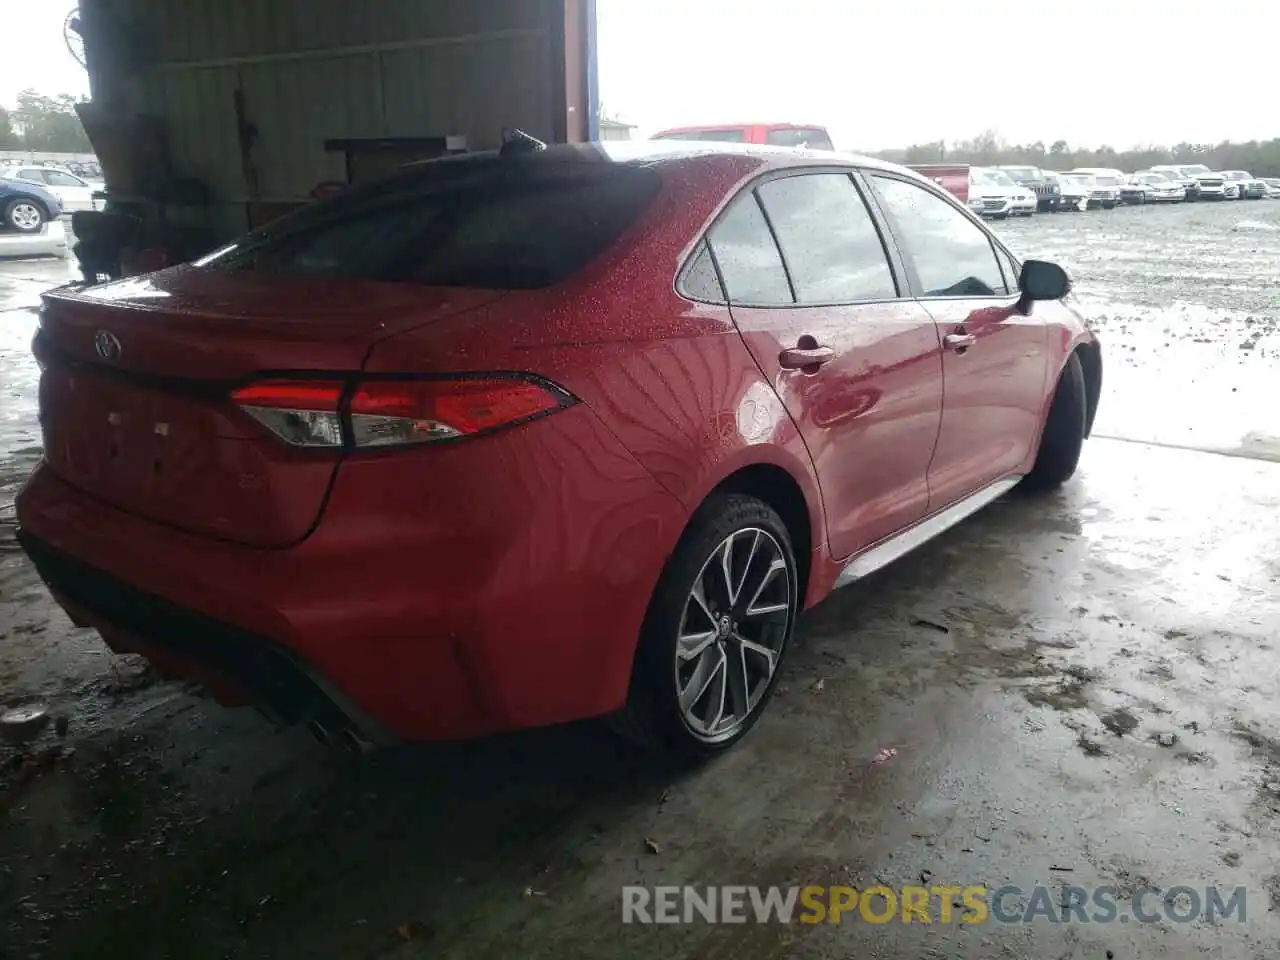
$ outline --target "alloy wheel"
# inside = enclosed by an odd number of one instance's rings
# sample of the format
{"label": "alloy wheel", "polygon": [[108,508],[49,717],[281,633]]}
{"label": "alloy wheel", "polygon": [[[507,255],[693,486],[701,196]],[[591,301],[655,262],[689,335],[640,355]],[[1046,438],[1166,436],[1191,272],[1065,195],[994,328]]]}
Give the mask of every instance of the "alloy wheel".
{"label": "alloy wheel", "polygon": [[695,579],[683,609],[676,645],[675,686],[681,715],[691,734],[711,744],[730,738],[746,724],[767,693],[776,672],[795,612],[796,598],[791,572],[782,547],[771,533],[755,526],[731,532],[712,552]]}
{"label": "alloy wheel", "polygon": [[12,208],[10,216],[12,223],[21,230],[32,230],[39,226],[42,221],[41,212],[31,203],[19,203]]}

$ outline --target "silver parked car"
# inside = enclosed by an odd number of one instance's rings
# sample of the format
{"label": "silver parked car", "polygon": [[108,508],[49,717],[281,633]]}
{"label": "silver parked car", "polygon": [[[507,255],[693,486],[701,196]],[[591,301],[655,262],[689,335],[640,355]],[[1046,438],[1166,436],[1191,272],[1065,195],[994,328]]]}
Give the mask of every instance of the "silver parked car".
{"label": "silver parked car", "polygon": [[1138,204],[1161,202],[1182,202],[1186,196],[1186,190],[1183,185],[1158,173],[1151,172],[1134,174],[1121,186],[1121,198],[1123,203]]}

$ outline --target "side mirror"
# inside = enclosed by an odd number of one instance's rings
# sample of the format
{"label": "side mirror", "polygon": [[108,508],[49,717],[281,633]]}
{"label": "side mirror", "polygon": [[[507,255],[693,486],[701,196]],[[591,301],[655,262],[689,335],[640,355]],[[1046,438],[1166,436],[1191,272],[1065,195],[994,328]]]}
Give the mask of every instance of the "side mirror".
{"label": "side mirror", "polygon": [[1028,316],[1035,301],[1060,300],[1070,292],[1071,282],[1065,271],[1055,263],[1033,260],[1028,260],[1023,263],[1019,281],[1020,298],[1018,302],[1019,312]]}

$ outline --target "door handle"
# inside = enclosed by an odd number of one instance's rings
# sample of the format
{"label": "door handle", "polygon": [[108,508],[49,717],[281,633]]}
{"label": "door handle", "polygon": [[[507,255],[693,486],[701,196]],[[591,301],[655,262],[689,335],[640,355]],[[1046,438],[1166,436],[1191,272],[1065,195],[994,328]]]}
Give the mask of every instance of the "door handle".
{"label": "door handle", "polygon": [[971,347],[976,344],[976,336],[972,334],[953,333],[945,336],[943,342],[946,349],[954,350],[958,353],[962,353]]}
{"label": "door handle", "polygon": [[779,364],[781,368],[789,370],[805,370],[819,367],[835,358],[835,353],[832,348],[820,346],[811,347],[797,347],[785,349],[779,354]]}

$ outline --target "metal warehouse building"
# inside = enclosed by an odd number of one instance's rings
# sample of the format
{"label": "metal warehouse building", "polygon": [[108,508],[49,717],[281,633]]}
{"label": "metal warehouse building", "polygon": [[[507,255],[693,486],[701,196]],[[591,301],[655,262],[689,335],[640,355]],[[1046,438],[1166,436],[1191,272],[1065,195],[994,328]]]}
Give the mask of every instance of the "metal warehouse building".
{"label": "metal warehouse building", "polygon": [[81,111],[114,195],[149,203],[162,217],[206,225],[219,235],[233,234],[307,201],[319,185],[358,180],[409,160],[498,146],[504,128],[517,127],[543,140],[576,142],[594,138],[596,125],[594,0],[81,0],[80,22],[94,101]]}

